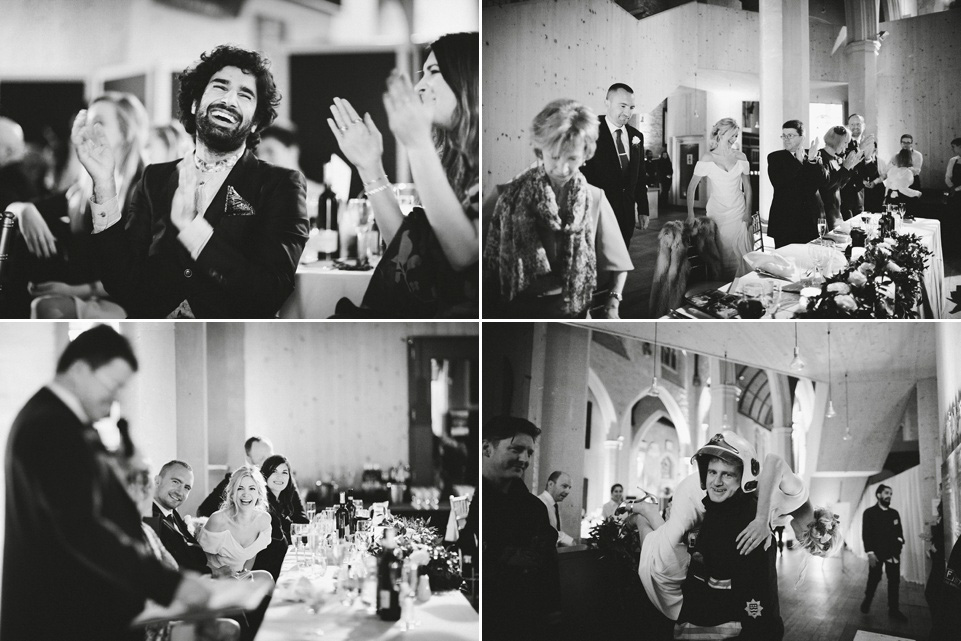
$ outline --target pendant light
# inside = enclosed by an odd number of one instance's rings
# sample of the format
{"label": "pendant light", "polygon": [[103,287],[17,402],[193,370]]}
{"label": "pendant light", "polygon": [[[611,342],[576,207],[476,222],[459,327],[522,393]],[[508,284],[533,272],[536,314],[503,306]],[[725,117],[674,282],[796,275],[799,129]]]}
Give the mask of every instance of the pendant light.
{"label": "pendant light", "polygon": [[826,413],[824,417],[830,419],[836,417],[837,414],[833,405],[832,390],[831,386],[832,378],[831,360],[830,325],[828,325],[827,333],[828,341],[829,372],[828,389],[828,395],[829,399]]}
{"label": "pendant light", "polygon": [[849,415],[848,388],[848,373],[845,371],[845,431],[843,437],[844,442],[852,440],[852,435],[850,430]]}
{"label": "pendant light", "polygon": [[806,367],[806,363],[800,355],[800,352],[798,342],[798,335],[797,322],[794,323],[795,336],[794,357],[789,366],[790,370],[798,372],[801,371]]}
{"label": "pendant light", "polygon": [[654,358],[652,384],[645,394],[647,396],[659,397],[659,392],[657,374],[658,367],[660,359],[659,356],[657,342],[657,324],[655,321],[654,326],[655,331],[654,334]]}

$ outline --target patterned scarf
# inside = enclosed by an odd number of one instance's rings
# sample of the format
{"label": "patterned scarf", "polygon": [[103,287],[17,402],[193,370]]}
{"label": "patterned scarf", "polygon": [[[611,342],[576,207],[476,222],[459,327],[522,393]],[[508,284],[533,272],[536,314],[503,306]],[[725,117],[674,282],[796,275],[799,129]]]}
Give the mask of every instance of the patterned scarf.
{"label": "patterned scarf", "polygon": [[562,287],[564,313],[571,316],[581,313],[589,304],[596,281],[596,261],[594,241],[594,230],[589,213],[592,203],[591,193],[585,177],[579,172],[569,181],[563,204],[559,206],[547,175],[541,164],[524,172],[503,188],[496,205],[485,249],[485,280],[494,278],[502,301],[510,301],[523,292],[538,278],[553,272],[537,229],[544,229],[559,236],[556,271]]}

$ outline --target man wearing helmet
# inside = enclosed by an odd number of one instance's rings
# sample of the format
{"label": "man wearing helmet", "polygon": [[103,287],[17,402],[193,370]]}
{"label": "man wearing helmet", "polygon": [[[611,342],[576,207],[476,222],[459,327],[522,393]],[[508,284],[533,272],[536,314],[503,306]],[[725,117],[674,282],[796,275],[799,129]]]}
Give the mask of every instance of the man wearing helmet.
{"label": "man wearing helmet", "polygon": [[759,546],[746,555],[739,555],[736,537],[754,520],[757,509],[756,494],[760,464],[752,446],[735,432],[725,431],[716,435],[695,454],[702,489],[706,491],[704,518],[693,549],[687,577],[682,586],[683,603],[675,630],[675,638],[726,638],[778,641],[783,637],[783,623],[779,611],[774,547]]}

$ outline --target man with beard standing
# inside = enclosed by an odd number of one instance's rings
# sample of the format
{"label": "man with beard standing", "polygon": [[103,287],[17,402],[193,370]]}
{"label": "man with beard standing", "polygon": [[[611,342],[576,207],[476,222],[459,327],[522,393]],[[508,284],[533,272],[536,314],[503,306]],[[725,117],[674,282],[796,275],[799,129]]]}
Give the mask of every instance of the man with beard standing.
{"label": "man with beard standing", "polygon": [[72,136],[80,161],[95,182],[92,201],[94,245],[100,258],[101,278],[106,289],[134,318],[232,318],[273,317],[294,288],[294,273],[308,235],[304,178],[301,173],[260,162],[249,150],[257,144],[261,130],[273,123],[280,98],[269,69],[269,61],[257,53],[224,44],[201,56],[200,61],[180,74],[180,119],[188,133],[195,134],[196,150],[181,160],[147,167],[132,197],[128,212],[122,212],[116,198],[115,163],[100,126],[88,123],[85,110],[75,120]]}
{"label": "man with beard standing", "polygon": [[888,612],[890,617],[900,621],[907,621],[906,617],[899,609],[900,555],[904,542],[902,527],[899,513],[890,506],[893,491],[888,485],[880,484],[876,490],[877,504],[865,510],[862,517],[862,536],[865,551],[868,555],[869,569],[865,598],[861,605],[861,613],[868,613],[875,592],[881,580],[882,564],[888,580]]}

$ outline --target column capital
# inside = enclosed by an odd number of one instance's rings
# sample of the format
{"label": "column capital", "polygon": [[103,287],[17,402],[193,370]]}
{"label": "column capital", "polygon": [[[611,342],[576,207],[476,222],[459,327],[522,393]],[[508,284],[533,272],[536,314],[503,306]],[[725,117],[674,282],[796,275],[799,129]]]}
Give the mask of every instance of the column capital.
{"label": "column capital", "polygon": [[880,43],[878,40],[870,39],[850,42],[845,47],[845,53],[872,53],[876,56],[879,55],[880,47]]}

